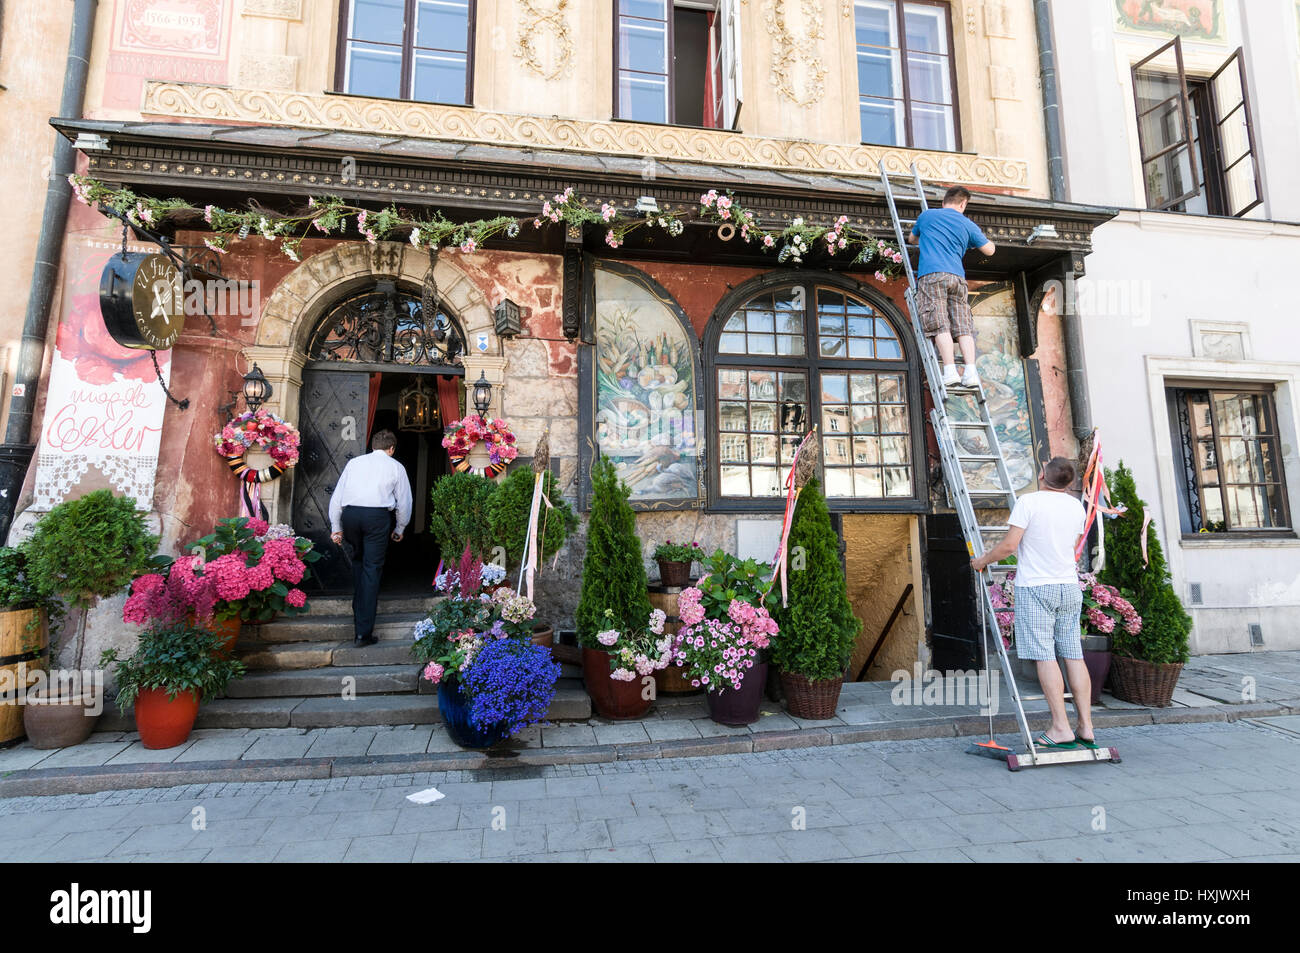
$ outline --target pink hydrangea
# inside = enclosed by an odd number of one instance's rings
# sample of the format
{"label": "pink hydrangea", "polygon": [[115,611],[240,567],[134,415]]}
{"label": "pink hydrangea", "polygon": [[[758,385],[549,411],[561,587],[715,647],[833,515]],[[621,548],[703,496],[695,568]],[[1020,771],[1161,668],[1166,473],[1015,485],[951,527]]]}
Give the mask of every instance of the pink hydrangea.
{"label": "pink hydrangea", "polygon": [[226,554],[207,564],[206,574],[210,574],[214,581],[217,596],[223,601],[238,602],[246,598],[251,590],[249,575],[245,562],[245,557],[241,552]]}
{"label": "pink hydrangea", "polygon": [[441,680],[445,671],[444,667],[436,662],[429,662],[422,673],[422,677],[434,684],[438,684]]}
{"label": "pink hydrangea", "polygon": [[247,528],[256,536],[261,536],[266,534],[270,527],[268,521],[257,518],[253,518],[248,521]]}
{"label": "pink hydrangea", "polygon": [[293,588],[286,594],[285,599],[286,604],[296,608],[301,608],[305,606],[307,600],[305,592],[297,588]]}
{"label": "pink hydrangea", "polygon": [[601,644],[607,647],[613,646],[619,640],[619,633],[615,630],[606,630],[597,634],[596,638]]}
{"label": "pink hydrangea", "polygon": [[679,594],[678,603],[678,614],[686,625],[693,626],[698,624],[703,620],[705,613],[701,604],[702,594],[701,590],[695,587],[688,587]]}

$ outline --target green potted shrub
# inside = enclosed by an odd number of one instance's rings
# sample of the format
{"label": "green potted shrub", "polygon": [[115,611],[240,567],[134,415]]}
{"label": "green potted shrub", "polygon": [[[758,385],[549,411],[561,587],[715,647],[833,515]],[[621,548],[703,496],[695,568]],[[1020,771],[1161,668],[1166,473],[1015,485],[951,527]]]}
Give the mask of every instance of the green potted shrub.
{"label": "green potted shrub", "polygon": [[9,697],[0,702],[0,748],[18,742],[24,736],[24,708],[21,697],[30,688],[42,681],[41,674],[48,670],[49,654],[50,604],[34,589],[27,567],[26,553],[24,547],[0,547],[0,658],[12,660],[0,665],[0,676],[8,685],[17,687],[4,692]]}
{"label": "green potted shrub", "polygon": [[99,661],[102,667],[115,666],[118,688],[117,704],[123,713],[132,705],[142,746],[149,749],[163,749],[178,746],[189,737],[202,701],[223,691],[230,680],[244,674],[244,664],[223,654],[221,639],[210,630],[185,621],[158,622],[142,632],[136,649],[130,657],[121,659],[116,649],[104,650]]}
{"label": "green potted shrub", "polygon": [[791,554],[787,605],[783,606],[773,591],[771,612],[783,636],[772,644],[771,660],[777,669],[791,716],[809,719],[828,719],[834,717],[846,669],[862,623],[853,614],[839,552],[839,539],[831,524],[829,513],[817,479],[812,478],[799,494],[788,543]]}
{"label": "green potted shrub", "polygon": [[[506,568],[513,576],[520,568],[527,542],[535,478],[534,471],[527,467],[516,467],[496,488],[487,505],[488,523],[494,545],[505,549]],[[552,505],[548,508],[543,501],[539,517],[538,544],[541,563],[551,558],[559,551],[578,525],[578,518],[568,503],[559,496],[554,476],[548,470],[543,477],[543,492]],[[535,623],[534,644],[549,646],[553,643],[553,629],[544,622]]]}
{"label": "green potted shrub", "polygon": [[489,562],[494,543],[488,515],[490,502],[498,487],[492,480],[480,475],[463,472],[455,472],[439,479],[430,493],[431,505],[430,530],[438,544],[444,560],[455,560],[468,544],[474,556]]}
{"label": "green potted shrub", "polygon": [[[39,520],[26,546],[28,570],[34,589],[46,599],[56,598],[76,613],[71,662],[79,672],[84,668],[85,632],[88,613],[100,599],[119,593],[137,576],[145,572],[158,545],[159,537],[148,530],[143,512],[137,509],[134,498],[116,496],[108,490],[99,490],[57,505]],[[36,747],[56,747],[83,742],[98,720],[103,701],[94,690],[66,690],[62,683],[43,692],[28,695],[24,719],[29,738]]]}
{"label": "green potted shrub", "polygon": [[658,563],[661,584],[665,586],[684,587],[690,585],[692,565],[699,556],[699,545],[696,541],[688,545],[667,541],[656,546],[652,558]]}
{"label": "green potted shrub", "polygon": [[608,647],[598,636],[607,632],[643,633],[652,614],[640,541],[636,533],[635,515],[629,503],[630,490],[617,475],[613,463],[603,456],[592,468],[592,507],[588,522],[588,534],[580,598],[575,615],[586,687],[598,712],[608,718],[633,718],[643,716],[654,700],[652,675],[630,680],[614,679]]}
{"label": "green potted shrub", "polygon": [[1106,562],[1097,580],[1119,590],[1140,619],[1135,631],[1118,625],[1111,634],[1111,687],[1116,698],[1151,707],[1169,707],[1183,665],[1189,660],[1189,640],[1192,621],[1176,595],[1154,524],[1146,528],[1146,560],[1142,554],[1143,515],[1148,505],[1138,496],[1133,475],[1121,461],[1115,471],[1106,471],[1113,504],[1126,506],[1126,514],[1108,522]]}

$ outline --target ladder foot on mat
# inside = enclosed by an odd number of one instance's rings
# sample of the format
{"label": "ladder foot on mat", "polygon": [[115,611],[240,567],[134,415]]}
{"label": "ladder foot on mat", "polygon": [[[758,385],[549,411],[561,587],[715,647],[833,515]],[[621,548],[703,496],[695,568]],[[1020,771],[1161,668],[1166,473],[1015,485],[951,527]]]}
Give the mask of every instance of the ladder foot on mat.
{"label": "ladder foot on mat", "polygon": [[1010,771],[1017,771],[1023,768],[1071,763],[1102,762],[1120,763],[1122,759],[1115,747],[1100,747],[1095,749],[1044,750],[1020,752],[1013,753],[1007,756],[1007,766]]}

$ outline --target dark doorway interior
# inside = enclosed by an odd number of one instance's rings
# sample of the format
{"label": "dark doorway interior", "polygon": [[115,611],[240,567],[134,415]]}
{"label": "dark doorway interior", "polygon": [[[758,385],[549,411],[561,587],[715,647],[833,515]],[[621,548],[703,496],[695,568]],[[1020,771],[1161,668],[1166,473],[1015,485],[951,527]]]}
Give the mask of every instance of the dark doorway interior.
{"label": "dark doorway interior", "polygon": [[[371,434],[383,429],[391,430],[397,435],[398,443],[394,456],[406,468],[412,491],[412,517],[401,542],[389,542],[381,588],[382,595],[423,593],[429,591],[440,554],[437,545],[428,530],[430,492],[436,480],[450,471],[447,453],[441,445],[442,420],[435,420],[433,429],[426,431],[405,430],[399,426],[398,407],[400,393],[415,383],[416,374],[385,371],[382,376]],[[433,375],[422,375],[427,389],[431,392],[437,387]],[[431,401],[436,409],[436,398]]]}

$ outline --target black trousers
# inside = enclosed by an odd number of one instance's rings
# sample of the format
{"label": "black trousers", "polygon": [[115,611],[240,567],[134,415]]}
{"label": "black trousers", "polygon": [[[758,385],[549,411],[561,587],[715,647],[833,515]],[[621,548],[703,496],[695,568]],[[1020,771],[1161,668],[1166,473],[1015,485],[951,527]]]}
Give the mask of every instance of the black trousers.
{"label": "black trousers", "polygon": [[345,545],[351,550],[354,587],[353,605],[355,638],[367,638],[373,633],[375,622],[381,577],[388,543],[395,524],[394,512],[386,508],[372,507],[344,506],[341,522]]}

